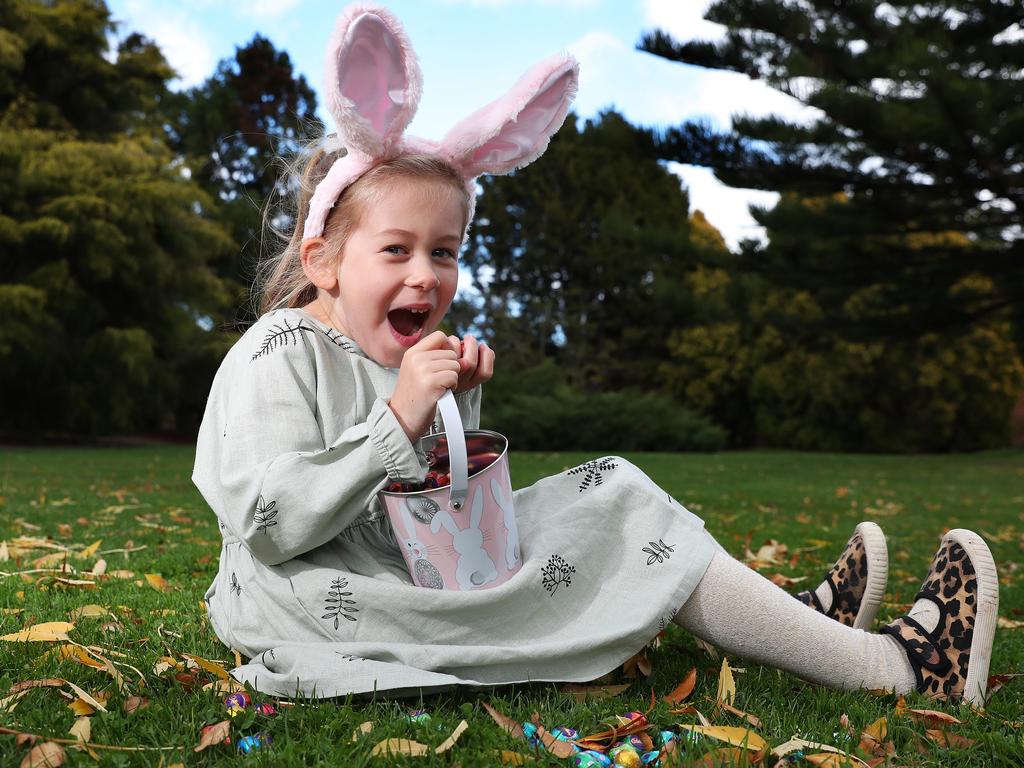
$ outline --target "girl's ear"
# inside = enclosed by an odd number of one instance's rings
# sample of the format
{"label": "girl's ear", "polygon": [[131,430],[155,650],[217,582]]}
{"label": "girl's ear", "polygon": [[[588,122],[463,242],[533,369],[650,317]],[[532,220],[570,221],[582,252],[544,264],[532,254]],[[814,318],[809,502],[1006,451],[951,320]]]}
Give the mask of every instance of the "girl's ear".
{"label": "girl's ear", "polygon": [[474,178],[482,174],[505,174],[529,164],[543,153],[551,137],[562,124],[577,90],[579,65],[571,55],[563,54],[545,59],[523,75],[508,93],[464,119],[449,131],[441,143],[441,150],[467,178]]}
{"label": "girl's ear", "polygon": [[422,89],[422,77],[412,46],[400,22],[387,9],[357,5],[346,10],[339,19],[328,45],[325,70],[325,93],[328,110],[336,120],[339,132],[347,148],[356,150],[372,158],[382,157],[394,146],[415,114]]}
{"label": "girl's ear", "polygon": [[300,245],[300,258],[304,273],[313,285],[320,289],[331,291],[337,284],[338,280],[336,266],[328,254],[326,241],[324,237],[305,238]]}

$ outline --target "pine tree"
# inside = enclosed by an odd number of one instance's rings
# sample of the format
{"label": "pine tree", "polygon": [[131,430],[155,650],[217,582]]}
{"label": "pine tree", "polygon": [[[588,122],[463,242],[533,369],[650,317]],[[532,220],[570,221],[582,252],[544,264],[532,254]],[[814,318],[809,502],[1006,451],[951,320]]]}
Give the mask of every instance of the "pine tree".
{"label": "pine tree", "polygon": [[496,339],[506,371],[521,371],[549,358],[558,362],[572,386],[592,391],[613,390],[628,386],[657,390],[656,365],[664,355],[667,330],[689,321],[692,309],[685,280],[707,250],[715,249],[693,239],[686,194],[677,178],[658,163],[652,152],[650,135],[629,124],[618,113],[608,112],[578,128],[572,115],[553,139],[542,160],[513,175],[481,179],[483,189],[469,249],[463,258],[484,298],[485,327]]}
{"label": "pine tree", "polygon": [[824,311],[819,324],[790,326],[789,333],[837,333],[862,341],[898,334],[909,341],[931,332],[954,337],[994,317],[1011,316],[1017,345],[1024,350],[1024,233],[1021,229],[1024,177],[1020,136],[1024,118],[1024,41],[1020,33],[1024,10],[1018,0],[921,0],[882,3],[866,0],[716,0],[705,16],[729,28],[723,41],[678,43],[659,30],[645,36],[640,48],[676,62],[748,74],[820,111],[808,125],[777,118],[736,117],[731,131],[722,133],[696,121],[665,131],[657,143],[660,157],[710,167],[728,185],[781,191],[787,204],[754,215],[772,234],[768,247],[745,245],[745,267],[783,287],[809,292]]}

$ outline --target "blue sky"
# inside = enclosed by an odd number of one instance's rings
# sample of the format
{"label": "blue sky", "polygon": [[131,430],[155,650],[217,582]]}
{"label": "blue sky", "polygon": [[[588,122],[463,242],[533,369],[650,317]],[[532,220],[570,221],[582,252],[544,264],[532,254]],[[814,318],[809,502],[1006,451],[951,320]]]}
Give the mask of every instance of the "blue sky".
{"label": "blue sky", "polygon": [[[718,37],[722,29],[701,19],[708,0],[393,0],[383,3],[401,19],[418,54],[424,75],[424,94],[410,133],[437,139],[456,120],[500,95],[534,62],[553,53],[569,49],[581,62],[580,90],[574,108],[584,118],[612,106],[636,124],[666,127],[697,116],[726,127],[734,113],[779,114],[800,119],[809,115],[798,103],[739,74],[708,71],[674,64],[634,50],[643,31],[661,27],[680,39]],[[179,74],[175,87],[195,85],[210,75],[221,58],[229,57],[258,32],[289,53],[297,72],[303,74],[318,93],[322,90],[323,51],[333,26],[345,3],[317,0],[107,0],[114,18],[121,23],[121,34],[135,30],[155,39]],[[705,169],[672,166],[690,192],[691,209],[701,209],[732,245],[742,238],[761,235],[746,210],[748,202],[773,204],[775,194],[723,188]]]}

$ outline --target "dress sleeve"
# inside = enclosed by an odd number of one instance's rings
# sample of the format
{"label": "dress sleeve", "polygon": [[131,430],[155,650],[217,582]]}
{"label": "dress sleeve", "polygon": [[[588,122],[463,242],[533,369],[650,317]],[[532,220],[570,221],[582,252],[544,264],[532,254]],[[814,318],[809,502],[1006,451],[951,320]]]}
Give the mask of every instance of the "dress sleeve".
{"label": "dress sleeve", "polygon": [[237,354],[232,374],[214,384],[217,406],[212,395],[198,438],[194,481],[229,533],[238,539],[261,561],[271,566],[328,543],[372,505],[378,491],[394,480],[420,481],[428,470],[424,458],[413,447],[384,398],[375,399],[365,420],[344,430],[332,444],[325,445],[317,403],[316,353],[300,331],[290,341],[257,358]]}

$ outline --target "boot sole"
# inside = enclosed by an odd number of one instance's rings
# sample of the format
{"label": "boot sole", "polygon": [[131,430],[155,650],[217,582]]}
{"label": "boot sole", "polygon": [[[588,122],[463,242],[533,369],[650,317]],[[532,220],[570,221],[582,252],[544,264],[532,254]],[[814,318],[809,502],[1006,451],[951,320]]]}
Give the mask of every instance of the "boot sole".
{"label": "boot sole", "polygon": [[864,543],[868,568],[867,581],[861,603],[853,625],[855,629],[868,630],[872,625],[885,594],[888,572],[888,556],[886,539],[880,527],[872,522],[861,522],[854,531],[860,534]]}
{"label": "boot sole", "polygon": [[964,549],[972,564],[977,578],[976,611],[967,677],[964,685],[963,700],[976,707],[983,707],[986,701],[988,677],[995,631],[998,618],[998,578],[995,563],[988,546],[978,534],[965,529],[952,529],[943,538],[953,540]]}

